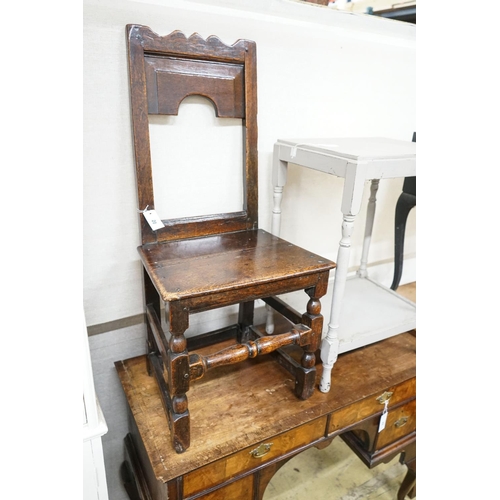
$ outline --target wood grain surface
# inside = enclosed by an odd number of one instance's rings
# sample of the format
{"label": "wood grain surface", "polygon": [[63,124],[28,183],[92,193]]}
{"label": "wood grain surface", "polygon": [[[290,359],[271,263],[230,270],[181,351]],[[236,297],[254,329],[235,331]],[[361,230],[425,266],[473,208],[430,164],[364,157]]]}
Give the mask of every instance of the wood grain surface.
{"label": "wood grain surface", "polygon": [[[189,394],[190,404],[192,445],[185,453],[177,454],[172,450],[167,418],[163,409],[155,379],[147,374],[145,357],[141,356],[116,363],[116,368],[157,479],[165,482],[289,430],[374,395],[378,395],[381,390],[404,382],[416,376],[415,352],[417,339],[409,332],[366,347],[340,355],[334,369],[331,392],[325,394],[316,390],[308,400],[301,401],[294,395],[294,382],[288,372],[270,357],[262,357],[215,369],[199,381],[192,384]],[[200,351],[207,353],[221,346],[211,346]],[[317,366],[317,384],[321,373],[321,367]]]}

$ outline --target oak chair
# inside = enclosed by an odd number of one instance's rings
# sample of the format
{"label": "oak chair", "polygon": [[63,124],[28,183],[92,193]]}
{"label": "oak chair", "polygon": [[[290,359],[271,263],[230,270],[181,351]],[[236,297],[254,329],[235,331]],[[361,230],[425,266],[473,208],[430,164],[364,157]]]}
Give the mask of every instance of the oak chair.
{"label": "oak chair", "polygon": [[[404,179],[402,191],[398,199],[395,210],[395,231],[394,250],[395,254],[394,259],[394,270],[393,281],[390,288],[395,291],[398,287],[402,276],[404,257],[404,245],[406,222],[411,209],[416,206],[416,176],[411,176]],[[416,132],[414,132],[412,142],[416,142]]]}
{"label": "oak chair", "polygon": [[[242,211],[162,220],[164,226],[154,231],[144,216],[140,215],[142,244],[138,249],[143,266],[149,374],[156,378],[170,426],[173,446],[178,454],[190,447],[189,415],[187,393],[191,383],[204,376],[208,370],[273,352],[279,362],[295,376],[295,395],[307,399],[314,391],[316,355],[321,337],[323,320],[320,299],[327,291],[329,272],[336,264],[258,228],[256,43],[241,39],[229,47],[214,35],[205,40],[195,33],[188,38],[179,30],[161,37],[146,26],[127,25],[132,122],[139,210],[155,208],[148,114],[177,115],[180,104],[186,96],[199,95],[212,101],[216,117],[241,118],[243,125],[244,163],[235,165],[244,176],[244,199]],[[238,323],[230,327],[186,338],[190,314],[239,303]],[[253,326],[255,299],[261,299],[285,317],[290,325],[290,331],[274,335],[266,335]],[[301,289],[310,297],[302,315],[288,306],[276,296]],[[192,350],[235,338],[234,343],[214,354],[202,356]],[[301,358],[290,356],[284,348],[293,344],[301,349]],[[169,332],[165,333],[160,322],[162,301],[165,305],[165,319]]]}

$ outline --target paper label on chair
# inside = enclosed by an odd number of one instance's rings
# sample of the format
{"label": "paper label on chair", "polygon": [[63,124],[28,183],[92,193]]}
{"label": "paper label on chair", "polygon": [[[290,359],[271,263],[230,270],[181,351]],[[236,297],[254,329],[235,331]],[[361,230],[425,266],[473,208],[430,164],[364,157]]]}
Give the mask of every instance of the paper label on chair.
{"label": "paper label on chair", "polygon": [[152,229],[157,230],[164,227],[164,225],[155,210],[147,210],[143,212],[144,216]]}
{"label": "paper label on chair", "polygon": [[388,411],[388,406],[389,400],[386,400],[385,403],[384,409],[379,423],[378,432],[380,432],[385,428],[386,424],[387,417]]}

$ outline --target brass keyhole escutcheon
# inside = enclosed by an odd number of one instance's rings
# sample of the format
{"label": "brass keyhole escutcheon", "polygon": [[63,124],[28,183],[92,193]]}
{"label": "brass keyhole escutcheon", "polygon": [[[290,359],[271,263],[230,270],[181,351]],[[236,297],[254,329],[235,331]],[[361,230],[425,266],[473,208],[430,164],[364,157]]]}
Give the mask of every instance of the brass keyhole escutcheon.
{"label": "brass keyhole escutcheon", "polygon": [[397,428],[404,426],[408,421],[408,417],[402,417],[396,421],[394,425],[395,425],[396,429]]}
{"label": "brass keyhole escutcheon", "polygon": [[393,394],[393,392],[387,392],[387,391],[382,394],[382,395],[375,399],[381,404],[383,404],[391,398]]}
{"label": "brass keyhole escutcheon", "polygon": [[257,448],[250,452],[251,456],[255,458],[260,458],[266,455],[270,450],[273,443],[270,443],[266,444],[260,444]]}

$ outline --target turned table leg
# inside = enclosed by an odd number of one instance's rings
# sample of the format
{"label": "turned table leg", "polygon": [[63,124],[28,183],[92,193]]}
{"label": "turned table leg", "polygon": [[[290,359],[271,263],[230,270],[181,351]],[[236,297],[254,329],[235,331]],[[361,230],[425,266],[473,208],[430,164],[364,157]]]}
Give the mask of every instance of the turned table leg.
{"label": "turned table leg", "polygon": [[342,231],[342,236],[340,240],[335,272],[330,317],[327,333],[321,344],[321,358],[323,365],[323,370],[319,388],[321,392],[325,393],[329,392],[331,385],[331,373],[339,351],[339,322],[343,297],[346,283],[349,264],[351,241],[355,217],[359,211],[361,204],[366,172],[366,163],[347,164],[345,177],[341,209],[343,214]]}
{"label": "turned table leg", "polygon": [[[283,191],[283,186],[275,185],[273,193],[273,198],[274,202],[272,216],[272,226],[271,231],[274,236],[279,236],[280,232],[281,216],[281,206]],[[267,312],[266,321],[266,328],[265,326],[266,333],[270,334],[274,333],[274,322],[273,311],[272,306],[266,305]],[[285,169],[285,174],[282,175],[282,183],[286,182],[286,167],[282,167]]]}
{"label": "turned table leg", "polygon": [[[275,144],[273,155],[273,169],[272,173],[273,195],[273,201],[272,222],[271,233],[276,236],[280,236],[281,218],[281,206],[283,194],[283,189],[287,181],[287,171],[288,163],[279,159],[279,148]],[[272,334],[274,331],[274,324],[273,309],[268,305],[266,305],[267,312],[265,329],[267,334]]]}
{"label": "turned table leg", "polygon": [[324,393],[329,392],[331,383],[331,374],[335,361],[337,360],[339,348],[339,338],[338,333],[341,304],[344,293],[350,256],[351,237],[354,225],[354,216],[350,215],[345,215],[342,225],[342,237],[340,242],[335,271],[335,277],[332,300],[332,304],[327,334],[323,340],[321,346],[321,358],[323,365],[323,372],[319,387],[320,391]]}
{"label": "turned table leg", "polygon": [[367,267],[369,250],[373,228],[376,205],[376,196],[379,185],[379,179],[373,179],[371,182],[370,196],[367,209],[367,217],[366,221],[362,252],[362,256],[359,270],[357,271],[357,275],[362,278],[367,278]]}

